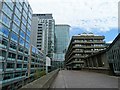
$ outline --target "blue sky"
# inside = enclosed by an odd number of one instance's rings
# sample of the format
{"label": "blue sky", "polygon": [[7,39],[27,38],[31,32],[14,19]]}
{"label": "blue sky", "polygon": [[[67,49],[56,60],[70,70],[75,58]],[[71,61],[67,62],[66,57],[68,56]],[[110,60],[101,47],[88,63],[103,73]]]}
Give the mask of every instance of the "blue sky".
{"label": "blue sky", "polygon": [[52,13],[56,24],[67,24],[71,26],[70,33],[70,35],[73,35],[81,33],[84,31],[85,32],[92,32],[98,35],[105,35],[106,39],[104,40],[107,42],[112,42],[115,37],[116,37],[118,33],[118,28],[117,30],[118,24],[118,4],[119,0],[28,0],[32,8],[34,14],[35,13]]}
{"label": "blue sky", "polygon": [[[111,28],[111,30],[104,32],[99,32],[98,33],[99,29],[94,29],[93,32],[94,34],[99,35],[105,36],[104,42],[105,40],[107,43],[111,43],[115,38],[118,34],[118,28]],[[70,38],[74,35],[80,34],[84,32],[86,32],[90,33],[91,32],[84,30],[86,29],[81,28],[73,27],[75,28],[71,28],[70,31]]]}

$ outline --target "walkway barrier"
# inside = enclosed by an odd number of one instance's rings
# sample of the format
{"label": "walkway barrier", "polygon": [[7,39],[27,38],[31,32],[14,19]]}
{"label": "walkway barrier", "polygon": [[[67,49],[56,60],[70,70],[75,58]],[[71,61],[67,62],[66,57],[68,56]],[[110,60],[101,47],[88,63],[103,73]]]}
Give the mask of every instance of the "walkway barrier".
{"label": "walkway barrier", "polygon": [[27,89],[25,90],[30,89],[35,89],[35,88],[43,90],[41,89],[44,88],[48,89],[54,80],[57,75],[59,71],[59,69],[58,69],[56,70],[55,70],[40,78],[26,85],[19,89],[19,90],[23,90]]}

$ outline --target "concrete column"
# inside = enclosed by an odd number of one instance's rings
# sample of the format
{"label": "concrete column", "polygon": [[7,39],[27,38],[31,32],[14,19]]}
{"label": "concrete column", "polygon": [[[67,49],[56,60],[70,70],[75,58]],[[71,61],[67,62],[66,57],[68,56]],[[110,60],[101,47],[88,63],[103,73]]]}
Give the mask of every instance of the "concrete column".
{"label": "concrete column", "polygon": [[98,62],[97,57],[95,57],[96,65],[97,69],[98,67]]}
{"label": "concrete column", "polygon": [[91,57],[90,59],[92,68],[93,68],[93,61]]}

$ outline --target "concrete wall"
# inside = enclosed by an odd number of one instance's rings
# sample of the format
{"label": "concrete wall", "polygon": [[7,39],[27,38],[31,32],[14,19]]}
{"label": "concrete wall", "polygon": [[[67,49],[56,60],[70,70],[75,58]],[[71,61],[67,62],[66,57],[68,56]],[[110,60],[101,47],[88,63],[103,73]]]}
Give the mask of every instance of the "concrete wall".
{"label": "concrete wall", "polygon": [[30,88],[33,89],[38,88],[40,89],[45,88],[49,88],[52,83],[57,75],[59,71],[59,69],[58,69],[54,71],[53,71],[42,77],[24,86],[19,90],[22,90],[29,88],[28,89]]}

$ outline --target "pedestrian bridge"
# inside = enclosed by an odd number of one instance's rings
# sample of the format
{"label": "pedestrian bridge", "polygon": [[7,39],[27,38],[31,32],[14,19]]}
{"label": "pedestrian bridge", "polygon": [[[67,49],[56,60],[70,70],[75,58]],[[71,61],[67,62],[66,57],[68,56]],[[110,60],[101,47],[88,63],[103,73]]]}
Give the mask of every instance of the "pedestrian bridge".
{"label": "pedestrian bridge", "polygon": [[[114,76],[110,76],[105,74],[98,73],[87,71],[82,71],[66,70],[60,70],[56,76],[55,74],[53,78],[55,79],[50,79],[53,81],[49,81],[49,86],[47,82],[47,86],[42,87],[45,88],[52,88],[50,89],[65,88],[63,89],[68,88],[108,88],[108,90],[118,90],[118,86],[120,86],[119,83],[120,85],[119,80],[119,78]],[[39,81],[35,81],[33,85],[33,81],[32,84],[28,84],[28,85],[23,87],[23,89],[26,88],[41,88],[38,86],[41,86],[41,83]],[[47,78],[50,77],[51,77],[49,74]]]}

